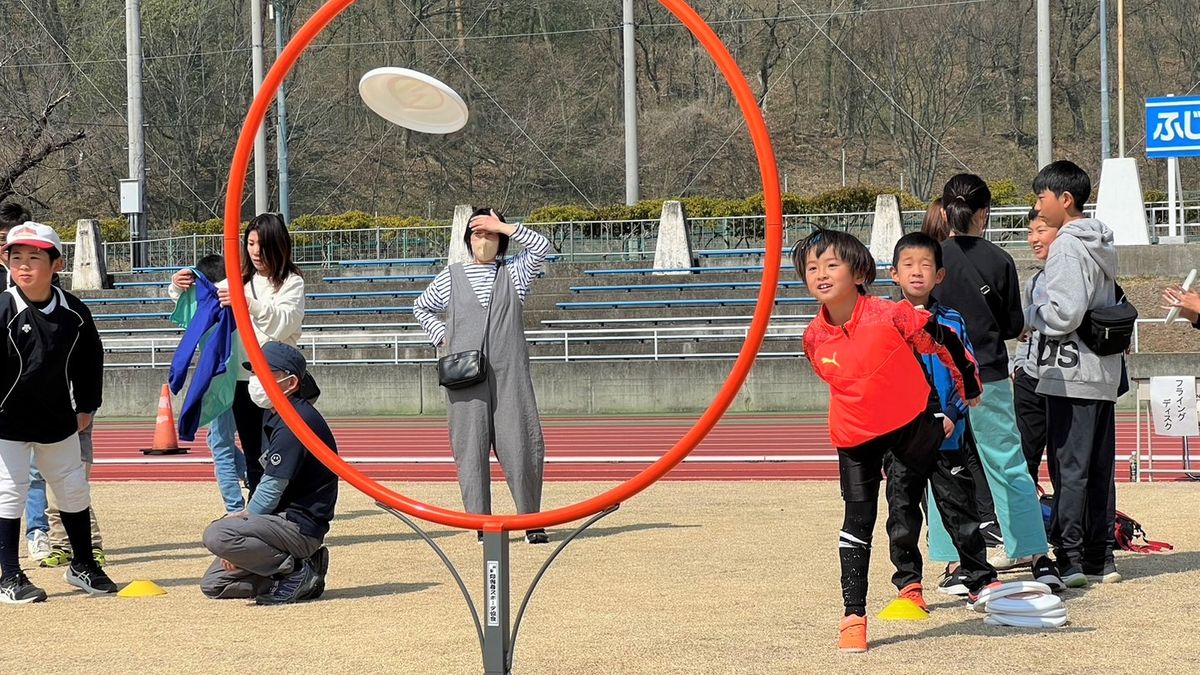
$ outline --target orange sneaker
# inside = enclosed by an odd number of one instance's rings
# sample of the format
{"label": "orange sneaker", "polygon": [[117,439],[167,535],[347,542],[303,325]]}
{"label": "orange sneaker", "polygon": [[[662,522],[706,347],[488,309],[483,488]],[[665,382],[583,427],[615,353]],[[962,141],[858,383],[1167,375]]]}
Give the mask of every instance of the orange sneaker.
{"label": "orange sneaker", "polygon": [[915,582],[906,586],[899,591],[899,598],[910,600],[925,612],[929,611],[927,604],[923,597],[922,586],[920,582]]}
{"label": "orange sneaker", "polygon": [[866,630],[868,625],[865,617],[851,615],[843,618],[840,623],[839,630],[838,650],[843,653],[862,653],[868,650]]}

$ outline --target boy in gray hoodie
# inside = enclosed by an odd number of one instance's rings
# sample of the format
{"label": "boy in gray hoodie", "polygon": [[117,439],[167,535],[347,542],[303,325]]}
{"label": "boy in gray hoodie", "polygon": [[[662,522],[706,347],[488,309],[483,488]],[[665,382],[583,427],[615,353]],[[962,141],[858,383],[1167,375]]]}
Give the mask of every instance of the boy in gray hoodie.
{"label": "boy in gray hoodie", "polygon": [[1117,255],[1111,230],[1098,220],[1084,218],[1080,209],[1091,192],[1091,182],[1086,172],[1070,161],[1057,161],[1043,168],[1033,183],[1042,219],[1059,230],[1050,247],[1041,280],[1026,311],[1026,324],[1037,333],[1037,392],[1047,397],[1047,452],[1053,459],[1052,483],[1056,499],[1051,521],[1051,535],[1063,581],[1069,587],[1087,586],[1089,574],[1109,584],[1121,580],[1113,561],[1115,506],[1115,405],[1121,373],[1122,355],[1097,356],[1077,333],[1087,311],[1116,304]]}

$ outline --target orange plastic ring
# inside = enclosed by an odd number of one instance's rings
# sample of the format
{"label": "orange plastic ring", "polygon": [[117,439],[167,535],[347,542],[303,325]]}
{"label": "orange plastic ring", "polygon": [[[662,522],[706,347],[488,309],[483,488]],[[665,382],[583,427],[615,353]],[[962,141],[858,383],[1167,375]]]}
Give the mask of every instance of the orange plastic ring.
{"label": "orange plastic ring", "polygon": [[[304,422],[271,376],[262,349],[253,339],[244,344],[251,364],[284,421],[315,456],[348,483],[376,501],[417,518],[451,527],[492,531],[508,531],[549,527],[587,517],[612,505],[623,502],[651,485],[684,459],[711,430],[731,404],[750,371],[767,328],[774,303],[781,261],[782,239],[782,210],[777,166],[767,128],[752,91],[731,55],[705,21],[684,0],[660,0],[698,39],[724,75],[745,117],[754,145],[763,185],[766,220],[766,251],[763,275],[753,318],[744,343],[729,374],[709,406],[680,440],[663,456],[629,480],[593,498],[556,509],[530,514],[496,515],[469,514],[426,504],[384,487],[331,451]],[[246,176],[256,134],[281,83],[313,40],[355,0],[329,0],[300,28],[266,76],[247,113],[232,160],[225,206],[224,242],[227,273],[230,279],[240,278],[240,214]],[[254,335],[243,286],[230,283],[232,305],[239,332],[244,336]]]}

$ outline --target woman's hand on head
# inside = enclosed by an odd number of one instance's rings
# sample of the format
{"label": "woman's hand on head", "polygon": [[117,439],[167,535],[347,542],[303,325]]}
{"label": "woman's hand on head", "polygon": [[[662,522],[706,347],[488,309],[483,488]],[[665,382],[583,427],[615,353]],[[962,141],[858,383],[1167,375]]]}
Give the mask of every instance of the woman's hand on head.
{"label": "woman's hand on head", "polygon": [[171,279],[173,285],[185,291],[189,289],[195,282],[195,276],[191,269],[181,269],[174,274]]}
{"label": "woman's hand on head", "polygon": [[489,215],[480,215],[473,218],[469,221],[468,226],[471,231],[478,230],[511,236],[516,231],[516,227],[507,223],[500,221],[493,210]]}

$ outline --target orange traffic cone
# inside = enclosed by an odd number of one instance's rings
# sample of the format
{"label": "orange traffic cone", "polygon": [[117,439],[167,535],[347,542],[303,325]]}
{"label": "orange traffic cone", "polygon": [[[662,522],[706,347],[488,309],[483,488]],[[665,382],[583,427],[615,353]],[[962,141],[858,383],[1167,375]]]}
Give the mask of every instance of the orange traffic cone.
{"label": "orange traffic cone", "polygon": [[180,448],[174,420],[169,385],[163,384],[159,404],[152,448],[140,450],[147,455],[162,455],[185,454],[189,451],[185,448]]}

